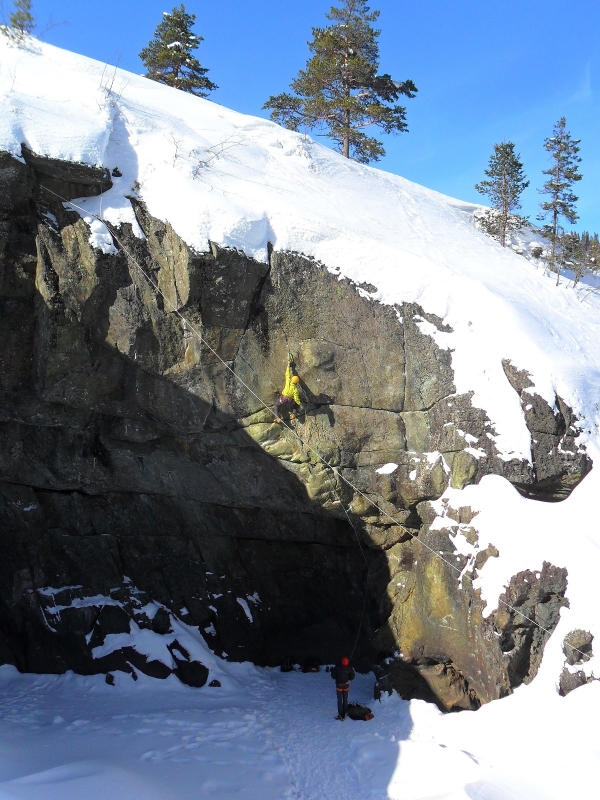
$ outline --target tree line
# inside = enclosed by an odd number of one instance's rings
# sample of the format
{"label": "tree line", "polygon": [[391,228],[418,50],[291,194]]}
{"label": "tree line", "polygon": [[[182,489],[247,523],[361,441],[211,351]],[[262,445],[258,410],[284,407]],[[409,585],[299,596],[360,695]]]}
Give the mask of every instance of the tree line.
{"label": "tree line", "polygon": [[[557,286],[563,268],[567,267],[573,270],[576,283],[588,271],[596,271],[600,266],[597,234],[566,232],[563,223],[573,225],[579,218],[576,208],[578,198],[573,191],[573,185],[583,178],[579,170],[580,159],[580,140],[573,138],[566,126],[566,118],[561,117],[555,125],[551,136],[544,140],[544,147],[549,156],[550,166],[542,173],[548,177],[539,191],[544,197],[537,220],[543,223],[541,231],[549,242],[549,251],[545,254],[549,268],[557,274]],[[520,197],[530,183],[524,175],[523,164],[513,142],[506,141],[495,145],[485,173],[486,179],[475,185],[476,191],[488,197],[491,206],[479,220],[480,227],[488,234],[498,240],[502,246],[506,246],[512,233],[528,225],[528,219],[517,213],[521,208]]]}
{"label": "tree line", "polygon": [[[374,26],[381,12],[369,8],[365,0],[338,0],[325,16],[330,24],[312,29],[312,40],[308,42],[310,58],[290,84],[291,91],[270,96],[263,107],[274,121],[292,130],[322,130],[342,155],[362,163],[378,161],[385,153],[382,142],[365,131],[376,127],[389,135],[407,132],[406,108],[397,101],[402,97],[413,99],[418,91],[412,80],[397,81],[379,70],[379,31]],[[541,230],[549,240],[548,264],[557,274],[557,283],[564,266],[573,269],[577,280],[586,272],[600,268],[598,234],[565,232],[564,223],[574,224],[578,219],[573,185],[581,180],[579,149],[580,140],[574,139],[566,128],[564,116],[555,125],[552,136],[543,141],[550,158],[550,167],[542,173],[548,177],[539,191],[544,196],[537,219],[544,223]],[[194,54],[204,39],[192,31],[197,17],[181,5],[163,14],[150,42],[138,54],[146,69],[145,77],[203,98],[218,88]],[[529,184],[513,141],[496,143],[483,180],[474,187],[489,199],[491,207],[480,219],[481,228],[505,247],[514,232],[528,224],[528,219],[519,214],[521,194]],[[11,38],[21,40],[35,28],[31,0],[14,0],[12,13],[2,29]]]}

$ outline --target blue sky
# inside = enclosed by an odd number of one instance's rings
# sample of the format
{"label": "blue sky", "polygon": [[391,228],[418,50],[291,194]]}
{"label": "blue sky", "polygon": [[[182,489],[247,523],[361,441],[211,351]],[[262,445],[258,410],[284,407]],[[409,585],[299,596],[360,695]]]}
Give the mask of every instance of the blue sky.
{"label": "blue sky", "polygon": [[[411,78],[420,90],[416,99],[406,101],[410,133],[384,138],[387,155],[378,166],[450,195],[475,202],[482,200],[473,187],[482,177],[494,144],[504,139],[514,141],[532,185],[523,195],[524,213],[536,217],[547,158],[542,142],[560,116],[566,116],[568,130],[581,141],[583,179],[578,185],[580,221],[575,228],[600,231],[600,118],[595,83],[600,57],[600,2],[594,0],[430,0],[373,0],[370,7],[380,9],[381,70],[400,80]],[[197,54],[218,88],[211,99],[245,113],[266,116],[261,107],[269,95],[284,91],[307,58],[312,26],[322,25],[333,0],[188,0],[186,10],[197,15],[196,32],[205,38]],[[33,9],[42,29],[50,17],[60,24],[43,35],[48,42],[139,73],[144,69],[136,55],[147,44],[162,13],[176,3],[162,0],[105,0],[93,5],[72,0],[33,0]],[[8,10],[13,0],[3,0]]]}

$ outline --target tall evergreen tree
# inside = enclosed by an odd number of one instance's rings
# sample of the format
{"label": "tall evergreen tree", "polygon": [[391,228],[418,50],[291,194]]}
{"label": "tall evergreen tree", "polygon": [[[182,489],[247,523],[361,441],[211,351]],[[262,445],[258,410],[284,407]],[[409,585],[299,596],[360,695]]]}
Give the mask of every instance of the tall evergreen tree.
{"label": "tall evergreen tree", "polygon": [[31,0],[14,0],[13,6],[14,10],[9,16],[9,22],[8,26],[2,26],[2,30],[6,35],[15,40],[19,41],[32,32],[35,27],[35,20],[32,11],[32,4]]}
{"label": "tall evergreen tree", "polygon": [[200,97],[206,98],[209,92],[219,88],[205,76],[209,69],[202,67],[197,59],[191,53],[198,48],[203,38],[194,34],[191,30],[196,18],[195,14],[188,14],[182,3],[179,8],[175,7],[171,13],[163,12],[163,20],[157,26],[153,38],[147,47],[143,48],[139,55],[147,70],[146,77]]}
{"label": "tall evergreen tree", "polygon": [[578,219],[575,204],[579,198],[572,192],[572,185],[582,179],[578,166],[582,159],[578,156],[580,140],[574,140],[566,129],[566,118],[562,117],[554,127],[553,136],[544,140],[544,147],[550,155],[552,162],[550,168],[542,172],[549,177],[540,193],[548,196],[548,200],[541,203],[542,213],[538,216],[538,220],[549,220],[542,228],[551,242],[550,267],[557,272],[557,286],[560,280],[561,262],[557,258],[559,241],[561,233],[560,222],[562,218],[573,225]]}
{"label": "tall evergreen tree", "polygon": [[494,146],[494,152],[490,158],[488,168],[484,171],[489,180],[485,180],[475,185],[475,189],[480,193],[490,198],[492,209],[483,217],[483,226],[485,230],[499,240],[502,246],[506,246],[507,235],[513,230],[520,228],[524,223],[526,219],[514,213],[521,208],[520,199],[522,193],[529,183],[525,178],[523,167],[519,154],[515,154],[513,142],[503,142]]}
{"label": "tall evergreen tree", "polygon": [[377,160],[386,153],[380,141],[367,135],[362,129],[373,125],[388,133],[407,132],[406,108],[395,103],[401,95],[412,99],[418,90],[412,81],[396,82],[387,74],[379,75],[379,32],[370,25],[378,19],[380,11],[371,11],[364,0],[337,0],[341,7],[332,6],[326,18],[333,23],[325,28],[312,28],[313,40],[307,43],[312,56],[290,85],[295,95],[284,93],[270,97],[263,107],[271,110],[271,119],[292,130],[303,128],[325,130],[344,156],[365,163]]}

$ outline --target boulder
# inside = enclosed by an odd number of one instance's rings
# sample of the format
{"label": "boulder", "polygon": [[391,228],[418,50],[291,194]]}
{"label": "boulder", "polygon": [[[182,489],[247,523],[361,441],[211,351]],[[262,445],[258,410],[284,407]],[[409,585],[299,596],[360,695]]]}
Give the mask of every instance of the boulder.
{"label": "boulder", "polygon": [[175,639],[168,647],[175,663],[174,673],[179,679],[183,683],[196,688],[204,686],[208,680],[209,671],[201,662],[191,659],[189,652]]}
{"label": "boulder", "polygon": [[559,681],[559,693],[561,696],[565,696],[572,691],[582,686],[592,682],[594,680],[593,676],[587,676],[583,670],[570,671],[566,666],[561,673]]}
{"label": "boulder", "polygon": [[593,657],[592,645],[594,637],[590,632],[579,629],[575,629],[566,636],[563,642],[563,651],[565,655],[567,664],[572,666],[584,663]]}

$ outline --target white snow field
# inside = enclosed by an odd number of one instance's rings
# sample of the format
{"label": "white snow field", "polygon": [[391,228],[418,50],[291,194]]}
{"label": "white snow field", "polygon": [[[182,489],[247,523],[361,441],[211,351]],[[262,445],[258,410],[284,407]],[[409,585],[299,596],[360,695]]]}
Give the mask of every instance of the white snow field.
{"label": "white snow field", "polygon": [[336,721],[335,689],[329,673],[284,673],[243,664],[221,664],[222,688],[189,689],[172,677],[164,681],[118,673],[113,688],[102,677],[20,675],[13,667],[0,667],[0,800],[186,800],[211,796],[220,800],[531,800],[558,800],[562,798],[597,798],[600,757],[595,712],[600,701],[600,683],[591,683],[560,699],[557,694],[540,697],[526,689],[474,712],[443,715],[433,706],[421,701],[405,702],[395,695],[377,703],[372,700],[373,677],[359,675],[351,690],[351,700],[367,703],[376,715],[370,722]]}
{"label": "white snow field", "polygon": [[[469,505],[479,512],[476,522],[482,549],[491,541],[501,552],[481,569],[480,584],[490,612],[511,575],[523,569],[540,570],[544,559],[569,570],[569,604],[548,644],[540,672],[532,684],[480,710],[443,716],[431,705],[392,698],[372,705],[376,718],[368,723],[334,721],[335,697],[328,674],[289,674],[221,662],[206,652],[223,688],[190,689],[177,683],[118,675],[116,687],[107,686],[102,677],[20,675],[10,667],[0,668],[0,798],[142,800],[196,797],[319,800],[392,798],[396,800],[554,800],[600,798],[600,683],[594,681],[563,698],[557,694],[564,634],[578,627],[593,632],[600,653],[600,534],[597,520],[600,503],[600,467],[596,466],[564,503],[546,504],[522,498],[502,477],[490,476],[463,491],[449,490],[445,497],[454,505]],[[168,220],[185,241],[201,252],[210,240],[265,261],[268,244],[312,256],[331,272],[377,288],[366,295],[381,303],[417,302],[451,326],[452,333],[440,333],[423,321],[423,329],[451,351],[458,392],[474,391],[473,403],[487,411],[497,433],[496,445],[504,456],[529,458],[529,437],[518,398],[504,376],[502,358],[531,373],[537,392],[554,405],[557,393],[576,411],[582,430],[580,440],[597,466],[600,462],[600,300],[591,282],[575,289],[564,279],[561,285],[530,261],[496,244],[473,226],[473,207],[390,174],[346,160],[307,137],[31,39],[19,48],[0,36],[0,148],[20,157],[22,144],[42,155],[120,169],[111,191],[76,204],[87,209],[93,244],[106,250],[114,247],[105,227],[88,214],[136,225],[127,195],[135,191],[155,217]],[[360,676],[353,699],[370,700],[373,680]],[[600,677],[597,655],[582,668]]]}

